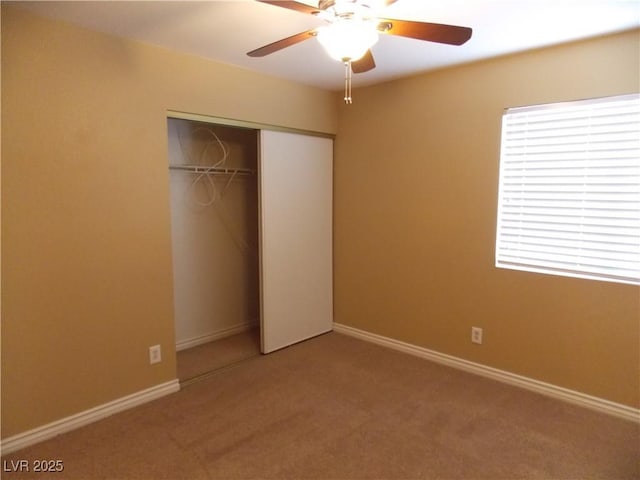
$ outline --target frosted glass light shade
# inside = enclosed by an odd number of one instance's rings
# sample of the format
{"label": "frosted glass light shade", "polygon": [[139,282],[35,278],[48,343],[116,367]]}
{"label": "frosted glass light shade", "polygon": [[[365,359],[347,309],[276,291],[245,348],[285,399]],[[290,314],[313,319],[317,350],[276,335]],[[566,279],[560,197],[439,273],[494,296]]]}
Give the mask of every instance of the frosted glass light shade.
{"label": "frosted glass light shade", "polygon": [[361,58],[378,40],[378,34],[376,24],[366,21],[346,21],[342,22],[336,22],[328,26],[319,29],[317,35],[318,40],[331,57],[339,61],[355,61]]}

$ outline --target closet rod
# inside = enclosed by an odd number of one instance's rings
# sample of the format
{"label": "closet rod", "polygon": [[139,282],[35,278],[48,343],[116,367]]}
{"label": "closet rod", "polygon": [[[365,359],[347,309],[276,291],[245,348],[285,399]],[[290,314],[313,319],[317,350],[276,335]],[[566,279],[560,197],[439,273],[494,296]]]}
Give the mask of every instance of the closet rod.
{"label": "closet rod", "polygon": [[212,167],[193,165],[170,165],[169,168],[171,170],[179,170],[197,173],[224,174],[228,174],[251,175],[255,173],[255,171],[247,168],[236,168],[216,167]]}

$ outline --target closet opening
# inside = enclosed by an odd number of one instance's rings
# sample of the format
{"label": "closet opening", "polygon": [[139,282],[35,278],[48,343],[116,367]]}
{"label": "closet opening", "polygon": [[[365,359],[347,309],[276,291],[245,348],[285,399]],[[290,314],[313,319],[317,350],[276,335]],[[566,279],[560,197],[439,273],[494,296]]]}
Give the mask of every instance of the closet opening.
{"label": "closet opening", "polygon": [[174,309],[178,378],[183,384],[216,370],[260,354],[259,218],[258,197],[258,146],[259,130],[186,119],[168,118],[168,136],[174,296]]}

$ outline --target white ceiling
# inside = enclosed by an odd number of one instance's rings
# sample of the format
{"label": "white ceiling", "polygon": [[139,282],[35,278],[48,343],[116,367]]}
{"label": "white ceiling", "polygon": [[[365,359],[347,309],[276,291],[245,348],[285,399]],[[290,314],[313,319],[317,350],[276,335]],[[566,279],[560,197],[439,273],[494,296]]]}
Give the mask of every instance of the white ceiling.
{"label": "white ceiling", "polygon": [[[249,0],[213,1],[190,1],[18,2],[17,5],[42,15],[53,17],[91,29],[166,47],[326,89],[337,90],[342,89],[344,72],[342,64],[329,58],[314,38],[262,58],[249,58],[245,52],[324,23],[310,15]],[[403,76],[462,63],[640,27],[640,0],[399,0],[382,11],[384,17],[464,26],[473,28],[473,37],[465,44],[457,47],[386,35],[382,35],[372,50],[377,66],[373,71],[354,75],[354,86],[370,85]],[[316,6],[315,1],[303,0],[308,4]]]}

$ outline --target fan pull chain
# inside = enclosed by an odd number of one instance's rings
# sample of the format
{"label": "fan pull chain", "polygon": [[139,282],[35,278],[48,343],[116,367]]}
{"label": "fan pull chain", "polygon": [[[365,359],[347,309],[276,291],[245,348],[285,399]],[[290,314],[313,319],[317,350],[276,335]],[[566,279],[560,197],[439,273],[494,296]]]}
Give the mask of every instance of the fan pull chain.
{"label": "fan pull chain", "polygon": [[345,69],[345,94],[344,98],[345,104],[352,104],[352,97],[351,93],[352,87],[352,77],[351,60],[349,59],[344,61]]}

